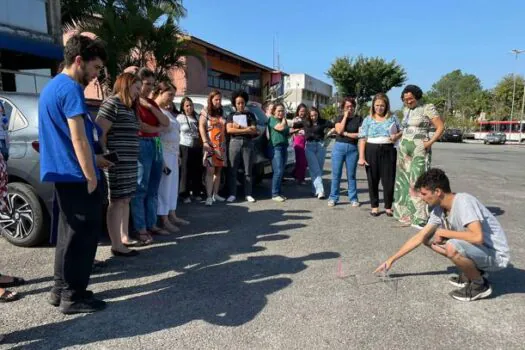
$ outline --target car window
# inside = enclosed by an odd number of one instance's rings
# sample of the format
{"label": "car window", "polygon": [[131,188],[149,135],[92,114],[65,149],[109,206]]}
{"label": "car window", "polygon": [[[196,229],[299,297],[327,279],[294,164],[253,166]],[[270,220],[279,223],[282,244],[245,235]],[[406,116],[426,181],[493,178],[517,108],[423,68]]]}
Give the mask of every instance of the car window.
{"label": "car window", "polygon": [[253,105],[248,105],[248,107],[249,111],[253,113],[256,117],[257,121],[257,124],[261,126],[265,126],[267,123],[267,117],[264,112],[260,107]]}
{"label": "car window", "polygon": [[9,131],[16,131],[24,128],[28,126],[28,123],[26,119],[18,109],[10,102],[0,97],[0,99],[4,108],[4,112],[9,119],[9,128],[8,126]]}

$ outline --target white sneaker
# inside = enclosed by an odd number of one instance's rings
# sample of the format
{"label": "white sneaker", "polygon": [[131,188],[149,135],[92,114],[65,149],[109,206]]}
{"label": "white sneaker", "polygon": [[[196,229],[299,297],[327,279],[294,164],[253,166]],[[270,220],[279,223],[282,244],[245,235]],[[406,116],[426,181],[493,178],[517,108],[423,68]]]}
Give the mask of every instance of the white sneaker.
{"label": "white sneaker", "polygon": [[246,200],[251,203],[253,203],[257,201],[251,196],[246,196]]}
{"label": "white sneaker", "polygon": [[213,197],[213,201],[216,202],[224,202],[226,199],[225,198],[220,196],[217,194],[216,193]]}
{"label": "white sneaker", "polygon": [[319,193],[317,196],[317,198],[321,200],[326,198],[324,193]]}
{"label": "white sneaker", "polygon": [[351,204],[352,207],[359,207],[360,205],[361,204],[357,201],[352,201]]}
{"label": "white sneaker", "polygon": [[231,195],[231,196],[228,197],[226,201],[230,203],[234,202],[236,200],[236,196]]}
{"label": "white sneaker", "polygon": [[188,197],[184,199],[183,203],[186,204],[190,204],[191,203],[191,199],[192,198]]}
{"label": "white sneaker", "polygon": [[284,202],[286,199],[279,195],[278,196],[272,197],[272,201],[273,200],[277,202]]}
{"label": "white sneaker", "polygon": [[206,207],[207,206],[211,206],[213,203],[213,199],[212,197],[208,197],[205,202]]}
{"label": "white sneaker", "polygon": [[424,226],[413,224],[411,224],[411,227],[416,229],[421,230],[425,227]]}

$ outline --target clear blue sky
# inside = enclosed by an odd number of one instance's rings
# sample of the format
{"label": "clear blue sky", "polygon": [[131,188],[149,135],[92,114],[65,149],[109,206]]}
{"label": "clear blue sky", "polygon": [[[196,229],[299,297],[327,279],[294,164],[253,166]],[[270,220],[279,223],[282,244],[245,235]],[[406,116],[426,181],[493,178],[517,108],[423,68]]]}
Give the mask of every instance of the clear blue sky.
{"label": "clear blue sky", "polygon": [[[509,51],[514,48],[525,49],[525,0],[392,0],[327,0],[323,1],[303,0],[249,0],[243,1],[185,0],[184,5],[188,11],[188,16],[181,21],[182,28],[195,36],[263,64],[271,67],[273,63],[272,45],[274,36],[278,36],[281,67],[286,73],[306,73],[329,83],[333,84],[325,73],[336,57],[362,54],[366,56],[380,56],[388,60],[395,59],[404,67],[408,75],[408,82],[418,84],[425,92],[443,75],[455,69],[478,76],[484,88],[493,88],[501,77],[516,70],[521,74],[525,73],[525,52],[517,63]],[[400,107],[398,88],[390,93],[394,108]]]}

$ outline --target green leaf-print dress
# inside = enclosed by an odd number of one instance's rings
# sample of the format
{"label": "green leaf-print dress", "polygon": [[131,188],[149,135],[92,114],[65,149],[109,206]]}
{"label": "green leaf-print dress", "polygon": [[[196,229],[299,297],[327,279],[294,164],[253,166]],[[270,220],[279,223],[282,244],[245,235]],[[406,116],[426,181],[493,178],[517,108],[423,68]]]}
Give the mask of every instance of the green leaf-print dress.
{"label": "green leaf-print dress", "polygon": [[426,203],[417,196],[413,189],[415,183],[418,177],[430,168],[431,158],[431,154],[430,150],[425,150],[423,142],[429,140],[429,130],[432,125],[431,119],[439,117],[433,104],[427,104],[425,105],[419,105],[413,109],[405,108],[404,113],[405,116],[402,124],[404,128],[402,137],[399,142],[397,158],[396,180],[394,194],[394,217],[403,223],[419,225],[426,225],[428,218],[428,211]]}

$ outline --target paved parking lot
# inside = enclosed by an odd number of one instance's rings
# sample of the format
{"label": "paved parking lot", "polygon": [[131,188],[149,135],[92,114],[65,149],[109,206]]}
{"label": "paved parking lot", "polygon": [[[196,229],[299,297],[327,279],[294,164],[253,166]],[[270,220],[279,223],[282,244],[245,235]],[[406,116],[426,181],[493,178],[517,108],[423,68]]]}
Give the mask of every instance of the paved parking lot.
{"label": "paved parking lot", "polygon": [[163,238],[160,243],[141,249],[141,255],[135,259],[111,258],[108,245],[99,246],[97,258],[108,259],[108,266],[100,273],[93,276],[91,288],[110,303],[106,311],[83,316],[64,316],[43,300],[52,283],[53,249],[48,247],[28,249],[17,248],[0,239],[0,272],[24,276],[30,283],[19,290],[24,298],[14,303],[0,305],[0,332],[7,335],[0,349],[56,349],[60,348],[91,349],[356,349],[486,348],[523,349],[523,331],[525,327],[525,214],[525,146],[488,146],[477,144],[436,144],[433,163],[448,172],[454,190],[472,193],[482,200],[503,224],[509,238],[513,266],[492,278],[495,291],[492,298],[470,303],[457,302],[446,294],[454,288],[446,282],[453,270],[447,261],[422,247],[397,263],[392,270],[392,282],[383,282],[371,274],[374,268],[414,233],[415,229],[398,227],[395,221],[383,215],[376,219],[368,215],[368,198],[364,170],[358,172],[359,196],[364,205],[356,209],[345,203],[334,208],[327,208],[326,202],[311,198],[309,186],[286,185],[285,191],[290,200],[281,204],[268,199],[268,180],[254,193],[266,198],[252,205],[241,203],[207,208],[200,204],[182,205],[179,212],[193,222],[178,238]]}

